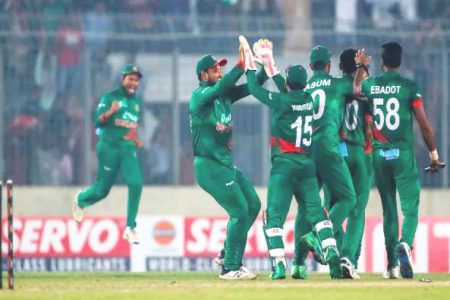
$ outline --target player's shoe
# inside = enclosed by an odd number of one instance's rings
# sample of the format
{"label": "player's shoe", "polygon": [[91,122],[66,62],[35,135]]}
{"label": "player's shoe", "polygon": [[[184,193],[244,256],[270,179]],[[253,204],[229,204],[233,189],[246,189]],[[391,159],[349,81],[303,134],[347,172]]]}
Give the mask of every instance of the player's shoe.
{"label": "player's shoe", "polygon": [[328,246],[325,250],[325,254],[326,262],[328,263],[330,272],[330,277],[333,279],[342,279],[343,275],[342,268],[341,266],[339,253],[336,247],[334,246]]}
{"label": "player's shoe", "polygon": [[273,269],[273,270],[269,276],[270,279],[274,280],[278,280],[285,279],[286,277],[286,269],[285,265],[281,260]]}
{"label": "player's shoe", "polygon": [[340,262],[342,269],[343,274],[343,278],[350,279],[360,279],[360,277],[358,274],[354,265],[347,257],[342,257],[344,258],[341,258]]}
{"label": "player's shoe", "polygon": [[413,278],[413,266],[412,262],[411,251],[407,243],[403,242],[401,242],[396,246],[399,259],[400,267],[400,273],[403,278],[407,278],[409,279]]}
{"label": "player's shoe", "polygon": [[224,265],[225,250],[223,248],[214,259],[214,261],[218,266],[223,267]]}
{"label": "player's shoe", "polygon": [[127,226],[125,230],[123,233],[123,238],[129,242],[129,244],[139,244],[139,239],[134,228],[128,227]]}
{"label": "player's shoe", "polygon": [[84,218],[84,213],[83,209],[79,206],[78,201],[78,197],[80,193],[79,191],[75,196],[72,209],[72,213],[73,219],[77,222],[82,222]]}
{"label": "player's shoe", "polygon": [[225,280],[253,280],[257,278],[257,275],[249,270],[243,266],[240,269],[235,271],[227,270],[223,268],[222,272],[219,274],[219,278]]}
{"label": "player's shoe", "polygon": [[383,278],[388,279],[398,279],[399,277],[399,267],[397,266],[390,268],[382,274]]}
{"label": "player's shoe", "polygon": [[326,265],[327,263],[319,240],[313,232],[309,232],[309,233],[302,236],[300,242],[304,245],[313,253],[314,259],[318,262],[323,265]]}
{"label": "player's shoe", "polygon": [[294,279],[306,279],[307,277],[307,273],[305,265],[292,265],[291,270],[291,278]]}

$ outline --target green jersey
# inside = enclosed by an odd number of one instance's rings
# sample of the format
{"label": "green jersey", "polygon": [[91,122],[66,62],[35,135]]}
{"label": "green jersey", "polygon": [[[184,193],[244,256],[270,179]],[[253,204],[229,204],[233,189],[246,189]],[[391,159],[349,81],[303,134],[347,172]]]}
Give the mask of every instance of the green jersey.
{"label": "green jersey", "polygon": [[311,151],[312,139],[312,131],[314,123],[313,116],[313,101],[309,93],[302,91],[293,91],[282,93],[276,93],[265,90],[257,83],[254,71],[248,71],[248,81],[250,92],[254,96],[260,101],[270,107],[272,111],[271,132],[272,160],[275,157],[283,157],[287,159],[302,163],[307,159],[310,160],[309,155]]}
{"label": "green jersey", "polygon": [[[200,82],[198,88],[193,91],[190,101],[190,125],[192,136],[193,148],[194,156],[199,156],[208,158],[216,161],[226,166],[232,166],[231,145],[232,132],[233,128],[232,111],[232,103],[240,99],[249,95],[247,84],[234,86],[244,72],[241,67],[235,66],[230,72],[226,74],[215,84],[211,84],[204,82]],[[260,80],[266,80],[264,72],[260,72]]]}
{"label": "green jersey", "polygon": [[313,137],[315,142],[317,140],[326,141],[331,144],[337,144],[339,141],[339,132],[343,118],[346,100],[347,96],[352,94],[352,82],[346,78],[336,78],[328,74],[324,71],[315,71],[305,88],[306,92],[310,93],[313,99],[314,107],[314,116],[315,124]]}
{"label": "green jersey", "polygon": [[[368,103],[355,100],[357,99],[350,99],[350,102],[348,99],[345,108],[345,114],[344,121],[341,128],[341,136],[344,141],[352,145],[365,146],[365,124],[364,120],[365,116],[369,111],[368,107]],[[352,85],[353,79],[351,76],[347,75],[341,78],[344,80],[348,80]]]}
{"label": "green jersey", "polygon": [[398,72],[383,72],[379,77],[370,77],[362,82],[362,93],[368,97],[371,108],[375,128],[373,130],[373,147],[390,149],[392,148],[405,149],[409,149],[413,148],[413,107],[423,105],[422,96],[418,94],[416,84],[410,80],[402,77]]}
{"label": "green jersey", "polygon": [[[140,113],[140,99],[135,95],[128,95],[123,86],[121,86],[116,89],[106,93],[102,96],[97,108],[95,121],[98,128],[99,138],[107,141],[116,143],[120,142],[133,144],[134,140],[137,136],[137,130]],[[114,101],[118,101],[120,109],[107,120],[104,119],[103,114],[110,109],[111,105]]]}

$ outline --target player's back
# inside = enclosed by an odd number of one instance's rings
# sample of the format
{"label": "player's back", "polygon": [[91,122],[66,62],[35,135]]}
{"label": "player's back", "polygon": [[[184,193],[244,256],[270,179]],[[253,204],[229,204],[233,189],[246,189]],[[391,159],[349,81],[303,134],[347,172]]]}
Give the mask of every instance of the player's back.
{"label": "player's back", "polygon": [[315,71],[304,90],[312,95],[314,106],[314,118],[315,122],[314,135],[313,134],[314,141],[325,139],[332,143],[338,143],[339,137],[338,135],[340,126],[343,119],[345,106],[345,99],[347,94],[351,94],[352,85],[351,81],[341,78],[336,78],[328,74],[324,71]]}
{"label": "player's back", "polygon": [[413,115],[412,108],[418,100],[421,104],[422,100],[421,95],[417,93],[417,87],[412,81],[403,77],[397,72],[383,72],[380,76],[369,78],[363,81],[362,86],[362,93],[368,97],[372,112],[375,127],[373,133],[374,137],[373,148],[383,148],[387,149],[391,148],[408,149],[413,147],[413,130],[412,125]]}
{"label": "player's back", "polygon": [[[345,110],[344,115],[344,119],[341,125],[341,136],[346,143],[353,145],[364,146],[365,140],[365,131],[364,118],[366,113],[368,113],[368,104],[369,103],[357,100],[352,96],[347,98],[346,99]],[[353,78],[349,75],[345,75],[341,78],[348,81],[353,82]]]}
{"label": "player's back", "polygon": [[307,93],[303,91],[291,91],[287,93],[281,94],[280,102],[283,104],[277,109],[273,109],[272,114],[273,113],[271,130],[272,138],[272,143],[278,143],[280,152],[291,153],[309,154],[312,141],[313,115],[313,102],[311,96]]}

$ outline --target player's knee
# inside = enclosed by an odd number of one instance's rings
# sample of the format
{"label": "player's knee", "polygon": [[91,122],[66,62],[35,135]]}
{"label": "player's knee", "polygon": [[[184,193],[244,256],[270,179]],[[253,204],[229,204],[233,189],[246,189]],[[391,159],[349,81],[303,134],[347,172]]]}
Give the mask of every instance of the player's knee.
{"label": "player's knee", "polygon": [[402,212],[404,217],[410,217],[417,218],[418,216],[418,208],[416,207],[405,207],[407,208],[402,208]]}
{"label": "player's knee", "polygon": [[129,189],[140,190],[142,190],[142,181],[131,181],[133,182],[129,182],[127,185]]}
{"label": "player's knee", "polygon": [[247,222],[249,218],[250,214],[248,213],[250,212],[249,207],[245,205],[245,206],[240,207],[239,209],[235,209],[235,211],[230,214],[231,219],[232,218],[234,218],[238,221],[236,222]]}

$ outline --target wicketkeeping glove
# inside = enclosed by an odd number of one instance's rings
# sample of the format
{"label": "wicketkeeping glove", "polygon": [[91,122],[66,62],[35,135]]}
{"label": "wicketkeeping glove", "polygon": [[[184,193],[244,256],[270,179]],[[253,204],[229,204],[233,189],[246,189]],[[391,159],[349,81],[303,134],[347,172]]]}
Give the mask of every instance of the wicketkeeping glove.
{"label": "wicketkeeping glove", "polygon": [[273,55],[273,45],[271,41],[266,39],[261,39],[254,44],[253,48],[255,55],[255,62],[262,64],[268,77],[270,78],[274,76],[279,73],[279,71],[274,60]]}
{"label": "wicketkeeping glove", "polygon": [[252,70],[256,71],[256,66],[254,57],[250,47],[246,38],[242,35],[240,35],[239,38],[240,44],[244,52],[245,65],[245,69],[248,70]]}

